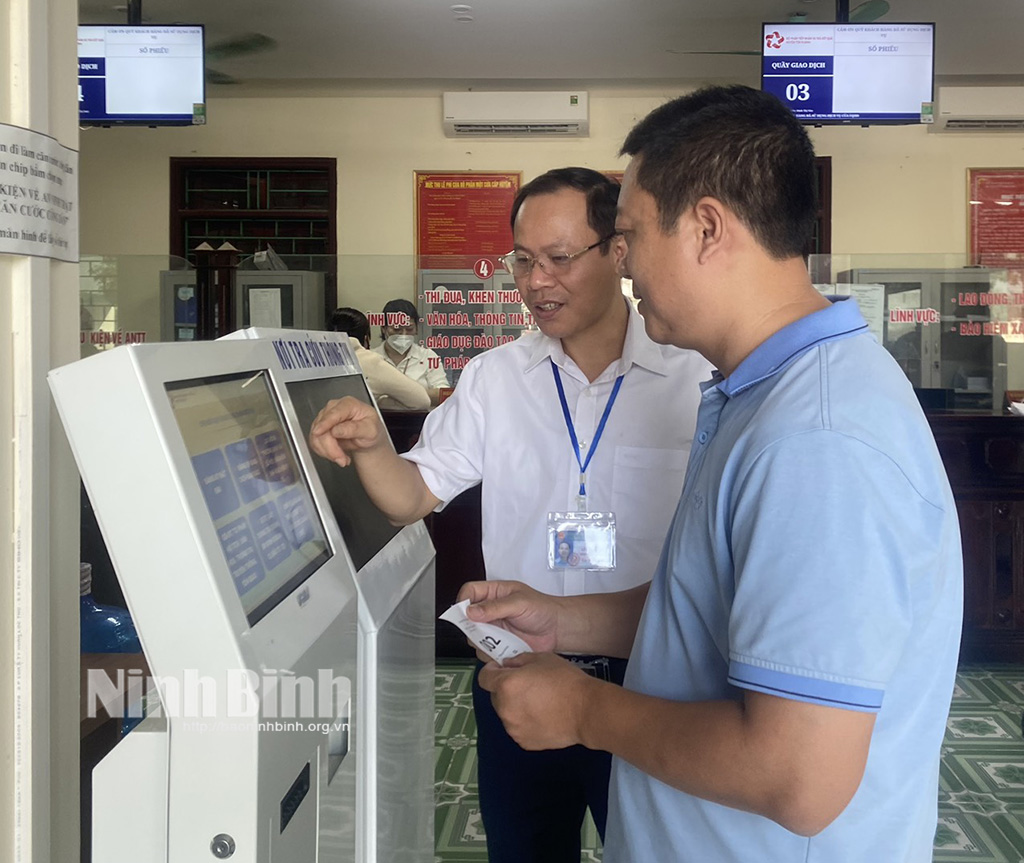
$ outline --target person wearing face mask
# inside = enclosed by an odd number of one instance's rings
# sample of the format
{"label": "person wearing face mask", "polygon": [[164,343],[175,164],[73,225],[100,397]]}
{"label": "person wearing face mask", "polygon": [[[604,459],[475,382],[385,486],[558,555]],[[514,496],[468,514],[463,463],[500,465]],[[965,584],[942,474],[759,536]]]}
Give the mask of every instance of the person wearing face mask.
{"label": "person wearing face mask", "polygon": [[401,372],[426,388],[433,406],[439,403],[440,389],[450,385],[440,357],[433,351],[417,343],[417,328],[418,312],[413,303],[405,299],[392,299],[386,303],[383,310],[386,322],[381,331],[383,342],[373,350]]}
{"label": "person wearing face mask", "polygon": [[430,400],[425,387],[400,372],[383,358],[369,350],[370,328],[367,317],[359,310],[349,307],[341,307],[333,312],[328,324],[328,330],[347,333],[351,345],[362,370],[367,384],[381,409],[396,409],[427,410],[430,406]]}

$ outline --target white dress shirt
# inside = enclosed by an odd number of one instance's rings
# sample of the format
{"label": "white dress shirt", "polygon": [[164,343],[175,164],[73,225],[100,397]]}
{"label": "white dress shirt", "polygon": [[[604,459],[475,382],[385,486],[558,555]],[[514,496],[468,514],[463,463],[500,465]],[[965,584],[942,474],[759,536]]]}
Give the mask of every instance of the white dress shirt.
{"label": "white dress shirt", "polygon": [[366,348],[356,338],[348,337],[363,373],[370,391],[382,409],[397,407],[407,409],[430,410],[430,398],[426,388],[398,370],[390,363],[374,352]]}
{"label": "white dress shirt", "polygon": [[383,357],[388,363],[413,380],[428,388],[448,387],[450,384],[441,359],[434,351],[414,343],[398,363],[393,362],[382,344],[372,349],[373,352]]}
{"label": "white dress shirt", "polygon": [[[647,336],[640,315],[631,307],[622,357],[591,383],[562,349],[561,343],[536,331],[477,356],[466,366],[453,395],[427,417],[418,444],[404,457],[416,463],[430,491],[444,503],[482,480],[482,543],[487,579],[518,579],[548,594],[567,595],[623,590],[651,580],[681,490],[700,399],[699,382],[711,376],[711,365],[699,354],[653,343]],[[558,367],[584,462],[617,375],[626,374],[586,474],[589,511],[614,511],[617,522],[617,569],[610,571],[552,571],[547,568],[547,513],[576,510],[579,471],[551,369],[552,360]],[[485,574],[466,572],[466,580],[478,579]]]}

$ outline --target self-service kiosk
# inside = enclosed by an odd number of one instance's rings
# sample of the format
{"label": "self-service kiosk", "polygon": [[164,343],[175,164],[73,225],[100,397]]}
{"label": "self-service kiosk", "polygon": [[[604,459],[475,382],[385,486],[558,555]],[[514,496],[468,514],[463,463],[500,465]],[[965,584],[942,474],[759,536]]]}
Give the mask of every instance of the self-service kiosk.
{"label": "self-service kiosk", "polygon": [[[371,401],[351,352],[329,346],[283,346],[270,340],[130,345],[51,371],[50,385],[141,640],[154,682],[145,718],[94,771],[94,863],[186,863],[222,859],[247,863],[432,860],[432,685],[433,551],[422,524],[392,528],[363,493],[356,474],[310,455],[305,439],[312,418],[326,400],[344,392]],[[363,619],[372,605],[384,614],[368,647]],[[375,707],[360,704],[374,685],[378,690]],[[363,669],[373,652],[377,681]]]}
{"label": "self-service kiosk", "polygon": [[[358,599],[359,643],[357,722],[357,761],[360,777],[359,790],[365,815],[360,824],[366,834],[367,861],[420,861],[424,843],[432,849],[433,785],[433,676],[435,600],[434,578],[422,578],[414,565],[402,559],[402,544],[390,542],[401,530],[390,524],[368,498],[353,467],[342,468],[321,458],[312,460],[353,562]],[[374,404],[362,375],[324,376],[316,370],[323,356],[344,355],[350,367],[359,368],[346,333],[253,327],[231,333],[220,340],[258,339],[273,345],[301,428],[309,430],[319,410],[330,400],[349,395]],[[416,530],[427,533],[420,522]]]}

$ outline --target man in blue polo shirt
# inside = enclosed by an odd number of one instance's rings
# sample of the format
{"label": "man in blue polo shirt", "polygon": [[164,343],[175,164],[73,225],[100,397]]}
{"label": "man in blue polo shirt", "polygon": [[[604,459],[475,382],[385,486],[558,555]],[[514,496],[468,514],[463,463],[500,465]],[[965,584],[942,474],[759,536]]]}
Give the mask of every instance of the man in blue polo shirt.
{"label": "man in blue polo shirt", "polygon": [[[905,376],[871,335],[854,301],[827,301],[811,285],[800,253],[814,219],[813,150],[805,130],[774,97],[743,87],[704,89],[658,108],[629,133],[623,151],[633,157],[625,176],[616,225],[627,243],[626,266],[652,339],[699,350],[718,368],[704,389],[684,488],[653,583],[618,594],[547,598],[513,582],[474,583],[463,588],[474,620],[501,620],[539,650],[480,674],[509,733],[527,750],[580,744],[614,754],[605,863],[659,860],[786,863],[930,862],[936,818],[939,753],[955,675],[962,611],[962,566],[956,509],[930,430]],[[587,677],[543,649],[630,656],[623,690]]]}

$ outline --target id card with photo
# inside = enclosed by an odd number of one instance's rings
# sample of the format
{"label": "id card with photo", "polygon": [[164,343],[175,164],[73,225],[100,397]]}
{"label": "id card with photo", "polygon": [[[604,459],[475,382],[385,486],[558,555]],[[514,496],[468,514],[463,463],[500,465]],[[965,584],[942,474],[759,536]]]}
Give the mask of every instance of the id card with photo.
{"label": "id card with photo", "polygon": [[553,570],[613,570],[616,566],[615,514],[611,512],[550,512],[547,521],[547,547],[548,569]]}

